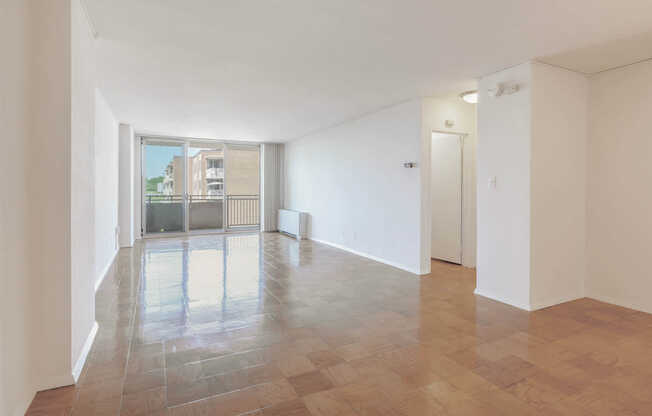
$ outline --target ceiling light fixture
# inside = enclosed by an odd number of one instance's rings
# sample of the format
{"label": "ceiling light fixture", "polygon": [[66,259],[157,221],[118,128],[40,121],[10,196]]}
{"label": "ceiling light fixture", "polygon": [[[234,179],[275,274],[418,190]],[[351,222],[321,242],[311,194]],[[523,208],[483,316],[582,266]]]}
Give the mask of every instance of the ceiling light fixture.
{"label": "ceiling light fixture", "polygon": [[478,102],[478,94],[477,90],[473,90],[471,91],[467,91],[460,94],[460,96],[464,101],[468,103],[475,104]]}

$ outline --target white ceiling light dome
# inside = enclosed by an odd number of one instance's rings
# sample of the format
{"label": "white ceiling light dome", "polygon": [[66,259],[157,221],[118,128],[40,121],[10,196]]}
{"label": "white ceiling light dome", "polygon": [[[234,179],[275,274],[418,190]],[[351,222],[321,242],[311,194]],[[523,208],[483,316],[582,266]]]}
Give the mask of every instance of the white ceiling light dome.
{"label": "white ceiling light dome", "polygon": [[474,91],[469,91],[463,92],[460,96],[464,101],[468,103],[475,104],[478,102],[478,94],[477,90],[472,90]]}

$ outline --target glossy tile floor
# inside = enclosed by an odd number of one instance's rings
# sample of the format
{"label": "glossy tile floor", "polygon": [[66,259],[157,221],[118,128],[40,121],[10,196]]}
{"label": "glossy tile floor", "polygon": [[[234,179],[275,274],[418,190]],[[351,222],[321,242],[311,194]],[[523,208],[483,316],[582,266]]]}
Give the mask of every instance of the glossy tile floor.
{"label": "glossy tile floor", "polygon": [[652,316],[586,299],[560,305],[530,314],[473,294],[475,271],[434,261],[432,275],[420,277],[332,248],[308,241],[299,242],[275,233],[148,240],[131,249],[123,249],[97,296],[98,337],[78,385],[39,393],[31,406],[29,415],[222,415],[288,416],[375,415],[652,415]]}

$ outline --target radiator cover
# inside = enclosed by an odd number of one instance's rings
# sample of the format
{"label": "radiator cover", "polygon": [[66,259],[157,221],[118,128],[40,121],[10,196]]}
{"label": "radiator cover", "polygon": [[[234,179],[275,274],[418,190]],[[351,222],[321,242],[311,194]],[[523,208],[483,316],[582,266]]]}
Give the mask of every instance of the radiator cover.
{"label": "radiator cover", "polygon": [[307,213],[292,210],[282,209],[278,209],[278,227],[279,231],[294,236],[298,239],[302,239],[307,238]]}

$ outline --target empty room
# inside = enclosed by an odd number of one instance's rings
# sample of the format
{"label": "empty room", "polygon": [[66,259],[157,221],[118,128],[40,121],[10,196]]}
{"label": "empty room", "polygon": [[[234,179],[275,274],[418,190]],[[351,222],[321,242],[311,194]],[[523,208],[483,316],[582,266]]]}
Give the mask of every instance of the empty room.
{"label": "empty room", "polygon": [[648,0],[490,1],[404,1],[44,0],[0,0],[2,171],[7,186],[0,199],[0,416],[197,416],[652,415],[652,274],[647,261],[652,255],[652,193],[652,3]]}

